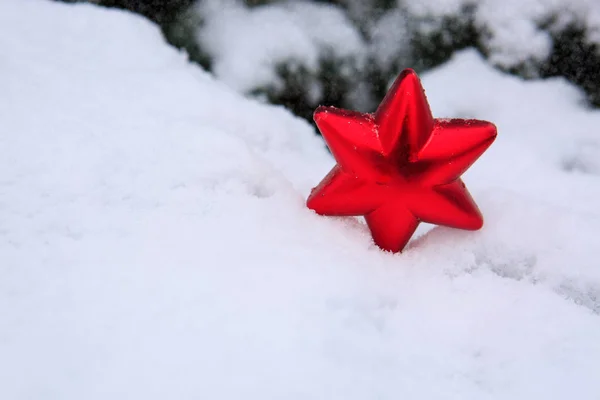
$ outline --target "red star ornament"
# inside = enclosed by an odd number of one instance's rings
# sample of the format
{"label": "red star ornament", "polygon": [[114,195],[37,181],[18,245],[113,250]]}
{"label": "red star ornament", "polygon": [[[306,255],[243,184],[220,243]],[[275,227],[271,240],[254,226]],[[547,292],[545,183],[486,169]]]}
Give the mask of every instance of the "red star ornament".
{"label": "red star ornament", "polygon": [[306,206],[322,215],[341,216],[364,216],[376,244],[382,249],[393,252],[401,252],[421,222],[469,230],[478,230],[483,224],[482,216],[460,177],[493,142],[497,133],[496,128],[491,122],[469,119],[434,119],[418,76],[412,69],[405,69],[396,80],[374,114],[367,114],[330,107],[319,106],[314,114],[314,119],[337,163],[330,172],[311,193]]}

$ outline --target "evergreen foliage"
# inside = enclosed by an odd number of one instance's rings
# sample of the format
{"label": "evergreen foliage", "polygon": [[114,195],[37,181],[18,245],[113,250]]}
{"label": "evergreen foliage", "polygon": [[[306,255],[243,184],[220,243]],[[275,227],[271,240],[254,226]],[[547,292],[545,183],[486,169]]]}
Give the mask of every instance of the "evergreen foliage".
{"label": "evergreen foliage", "polygon": [[[458,12],[451,14],[411,14],[410,0],[313,0],[312,2],[343,11],[349,23],[365,43],[365,48],[356,54],[340,56],[332,45],[317,44],[319,56],[316,67],[305,60],[296,57],[273,60],[273,72],[276,79],[269,83],[262,82],[244,90],[246,94],[260,97],[271,103],[284,105],[300,116],[310,120],[314,109],[320,103],[371,111],[385,93],[390,82],[402,68],[410,67],[421,72],[441,64],[450,58],[455,51],[468,47],[475,47],[500,69],[527,79],[543,77],[562,76],[584,89],[591,105],[600,106],[600,42],[594,42],[583,20],[569,15],[569,24],[559,24],[562,15],[552,14],[543,21],[536,21],[537,29],[550,37],[551,43],[548,55],[544,57],[531,57],[509,64],[498,63],[493,56],[496,49],[489,43],[493,29],[476,19],[478,1],[464,1]],[[200,39],[209,15],[204,15],[202,4],[211,0],[93,0],[103,6],[127,9],[145,16],[160,25],[167,41],[186,52],[192,61],[213,72],[216,54],[205,47]],[[222,3],[236,3],[250,10],[259,7],[276,7],[295,2],[290,0],[229,0]]]}

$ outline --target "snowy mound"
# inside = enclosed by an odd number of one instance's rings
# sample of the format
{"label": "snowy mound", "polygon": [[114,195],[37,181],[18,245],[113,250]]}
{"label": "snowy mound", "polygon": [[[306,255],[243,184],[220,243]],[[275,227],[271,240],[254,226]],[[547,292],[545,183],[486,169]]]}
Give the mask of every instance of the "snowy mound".
{"label": "snowy mound", "polygon": [[525,82],[495,72],[470,50],[422,78],[435,116],[479,117],[497,123],[499,139],[464,178],[487,220],[484,229],[475,233],[434,227],[412,242],[405,253],[393,255],[375,248],[364,224],[350,218],[321,218],[304,207],[305,197],[334,163],[310,126],[284,110],[248,101],[187,62],[184,56],[165,45],[156,27],[130,14],[83,5],[67,5],[37,0],[2,0],[0,10],[0,398],[5,399],[519,399],[595,399],[600,391],[600,135],[600,113],[583,108],[580,93],[562,81]]}

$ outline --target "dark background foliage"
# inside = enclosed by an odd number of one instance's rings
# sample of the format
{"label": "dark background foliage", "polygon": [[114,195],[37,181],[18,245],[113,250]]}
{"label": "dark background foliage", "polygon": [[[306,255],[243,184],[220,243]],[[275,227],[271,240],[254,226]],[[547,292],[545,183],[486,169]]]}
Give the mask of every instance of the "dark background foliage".
{"label": "dark background foliage", "polygon": [[[438,30],[425,33],[410,26],[410,54],[399,54],[392,64],[383,66],[372,60],[362,69],[356,67],[353,77],[340,73],[339,59],[331,58],[322,58],[317,76],[313,76],[301,66],[292,68],[284,62],[277,67],[277,72],[285,87],[276,89],[270,87],[258,88],[249,94],[261,95],[271,103],[284,105],[303,118],[311,119],[315,104],[306,91],[311,79],[316,79],[322,84],[322,92],[318,102],[324,104],[352,107],[351,93],[355,93],[357,81],[368,82],[368,92],[362,92],[367,99],[380,99],[385,93],[388,83],[401,68],[410,67],[420,72],[436,66],[449,59],[455,51],[468,47],[475,47],[485,56],[490,55],[485,43],[486,32],[485,27],[476,27],[473,16],[474,8],[466,6],[456,15],[444,16],[442,21],[438,21]],[[587,41],[585,27],[573,22],[559,29],[553,29],[553,17],[540,27],[549,30],[552,38],[552,50],[548,59],[534,65],[519,65],[507,68],[506,72],[528,78],[562,76],[583,89],[591,106],[600,107],[600,44]],[[125,9],[142,15],[158,24],[169,43],[187,52],[190,59],[209,71],[212,67],[212,58],[197,41],[196,31],[202,23],[202,15],[198,15],[193,5],[199,0],[88,0],[101,6]],[[366,41],[372,40],[370,26],[383,15],[392,11],[398,6],[396,0],[313,0],[314,2],[334,4],[344,9]],[[276,0],[245,0],[246,6],[251,7],[278,2]],[[366,100],[366,109],[373,106]],[[409,23],[418,24],[423,21],[416,20]],[[73,2],[78,0],[63,0]]]}

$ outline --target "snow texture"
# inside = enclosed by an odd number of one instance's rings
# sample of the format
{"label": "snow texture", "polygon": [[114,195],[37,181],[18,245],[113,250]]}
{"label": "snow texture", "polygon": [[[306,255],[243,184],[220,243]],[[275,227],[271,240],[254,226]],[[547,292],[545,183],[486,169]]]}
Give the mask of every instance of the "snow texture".
{"label": "snow texture", "polygon": [[34,0],[2,0],[0,8],[0,399],[512,399],[597,399],[600,392],[600,135],[600,113],[584,108],[580,91],[559,79],[525,82],[492,69],[472,49],[456,54],[452,60],[422,77],[436,117],[477,117],[497,123],[499,138],[464,177],[487,221],[478,233],[426,226],[403,254],[384,253],[374,246],[365,225],[356,219],[319,217],[304,206],[306,195],[334,163],[311,127],[282,108],[263,105],[244,98],[192,64],[163,41],[157,28],[139,17],[120,11]]}

